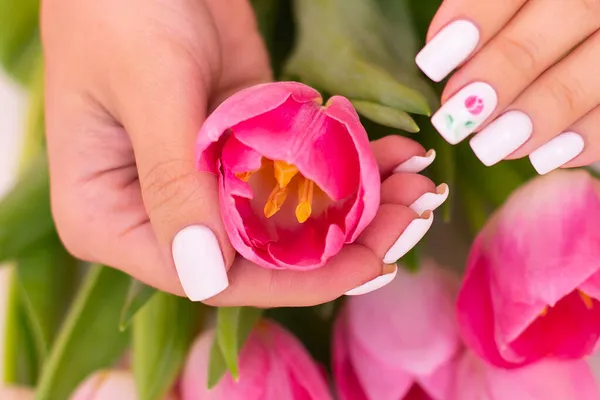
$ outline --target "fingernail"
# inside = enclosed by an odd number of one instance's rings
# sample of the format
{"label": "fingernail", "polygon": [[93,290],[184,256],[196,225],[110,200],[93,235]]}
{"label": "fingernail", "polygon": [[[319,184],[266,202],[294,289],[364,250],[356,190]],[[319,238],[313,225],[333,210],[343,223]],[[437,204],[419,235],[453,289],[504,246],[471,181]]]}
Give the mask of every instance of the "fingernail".
{"label": "fingernail", "polygon": [[392,282],[395,277],[397,273],[397,266],[394,262],[394,264],[384,264],[383,274],[370,281],[363,284],[345,293],[345,295],[349,296],[353,296],[362,295],[372,292],[381,288]]}
{"label": "fingernail", "polygon": [[497,105],[497,96],[495,91],[491,85],[483,82],[474,82],[463,88],[446,102],[433,116],[431,119],[432,124],[444,139],[451,144],[456,144],[460,142],[477,129],[492,113]]}
{"label": "fingernail", "polygon": [[217,238],[211,230],[205,226],[196,225],[185,228],[178,232],[173,241],[172,246],[173,257],[179,278],[187,297],[193,301],[202,301],[214,296],[227,288],[229,284],[223,257]]}
{"label": "fingernail", "polygon": [[430,211],[426,211],[421,217],[416,219],[411,222],[385,255],[383,261],[387,264],[394,263],[414,247],[424,236],[430,228],[433,222],[433,213]]}
{"label": "fingernail", "polygon": [[427,152],[425,156],[414,156],[399,165],[394,169],[393,173],[397,173],[401,172],[408,173],[419,173],[432,164],[436,157],[436,153],[434,149],[432,149]]}
{"label": "fingernail", "polygon": [[584,141],[581,135],[574,132],[564,132],[543,145],[529,155],[530,160],[533,166],[540,175],[548,173],[572,160],[582,152],[584,148]]}
{"label": "fingernail", "polygon": [[444,27],[417,55],[415,61],[419,68],[432,80],[436,82],[440,82],[453,70],[469,57],[476,48],[479,41],[479,30],[472,22],[465,20],[457,20]]}
{"label": "fingernail", "polygon": [[429,192],[425,193],[412,203],[409,207],[419,215],[423,214],[427,210],[433,211],[443,204],[447,200],[449,193],[449,186],[445,183],[438,186],[435,193]]}
{"label": "fingernail", "polygon": [[470,141],[470,145],[476,156],[481,160],[484,165],[489,166],[493,165],[505,158],[522,146],[531,136],[533,129],[532,121],[526,114],[520,111],[509,111],[499,117],[479,133]]}

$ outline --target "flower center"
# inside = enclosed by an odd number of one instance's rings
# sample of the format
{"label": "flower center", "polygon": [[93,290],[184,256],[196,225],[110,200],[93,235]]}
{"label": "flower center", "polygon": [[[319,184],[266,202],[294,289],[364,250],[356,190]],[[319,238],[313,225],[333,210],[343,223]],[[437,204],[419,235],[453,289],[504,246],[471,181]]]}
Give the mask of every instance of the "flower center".
{"label": "flower center", "polygon": [[[577,290],[577,292],[581,300],[584,304],[586,308],[586,309],[590,310],[593,309],[594,305],[593,299],[588,295],[582,291],[581,290]],[[549,306],[545,306],[540,313],[540,317],[544,317],[548,314],[549,308]]]}
{"label": "flower center", "polygon": [[[275,215],[283,206],[289,194],[292,181],[296,181],[298,190],[298,202],[295,211],[295,215],[298,222],[302,223],[306,222],[312,213],[312,204],[313,200],[315,183],[300,174],[297,167],[282,161],[272,161],[274,176],[276,183],[275,187],[271,192],[264,207],[264,214],[268,219]],[[251,177],[257,171],[252,171],[237,173],[236,176],[247,183]],[[259,169],[263,168],[271,161],[263,159],[262,165]]]}

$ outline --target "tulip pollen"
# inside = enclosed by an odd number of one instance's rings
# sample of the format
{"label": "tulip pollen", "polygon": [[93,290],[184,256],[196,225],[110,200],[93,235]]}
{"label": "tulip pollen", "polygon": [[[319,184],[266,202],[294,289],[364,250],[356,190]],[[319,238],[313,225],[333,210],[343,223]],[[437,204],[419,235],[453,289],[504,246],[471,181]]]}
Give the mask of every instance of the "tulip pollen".
{"label": "tulip pollen", "polygon": [[580,290],[578,290],[578,294],[588,310],[591,310],[593,307],[593,302],[592,298],[582,291]]}
{"label": "tulip pollen", "polygon": [[285,188],[298,173],[298,169],[296,166],[287,163],[283,161],[274,161],[274,172],[275,178],[280,188]]}
{"label": "tulip pollen", "polygon": [[312,212],[312,204],[314,192],[314,182],[306,178],[302,178],[299,184],[299,203],[296,208],[295,214],[297,219],[299,223],[303,223],[307,221],[310,216]]}
{"label": "tulip pollen", "polygon": [[542,310],[539,315],[542,317],[545,317],[548,313],[549,308],[548,306],[544,306],[544,308]]}
{"label": "tulip pollen", "polygon": [[278,185],[271,193],[264,208],[264,215],[268,218],[270,218],[274,215],[280,210],[284,203],[287,197],[288,191],[289,191],[287,187],[281,188]]}
{"label": "tulip pollen", "polygon": [[254,173],[256,171],[247,171],[249,172],[245,172],[235,173],[236,177],[245,182],[248,182],[250,178]]}

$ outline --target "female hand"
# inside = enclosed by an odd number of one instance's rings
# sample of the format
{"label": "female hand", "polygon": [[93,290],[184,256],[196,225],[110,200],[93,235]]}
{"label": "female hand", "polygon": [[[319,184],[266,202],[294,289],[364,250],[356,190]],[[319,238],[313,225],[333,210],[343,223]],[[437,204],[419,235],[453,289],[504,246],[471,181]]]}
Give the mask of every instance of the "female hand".
{"label": "female hand", "polygon": [[[382,259],[399,258],[423,236],[433,220],[430,211],[446,200],[447,186],[441,187],[439,196],[432,182],[416,173],[433,161],[434,153],[426,155],[423,147],[402,137],[388,137],[372,144],[383,177],[381,211],[354,245],[347,246],[323,268],[309,272],[277,271],[264,269],[236,256],[221,222],[216,177],[195,170],[193,152],[196,135],[210,110],[239,89],[272,79],[267,57],[248,0],[144,0],[88,2],[73,0],[44,0],[42,12],[42,30],[46,67],[46,117],[53,211],[59,233],[67,248],[80,259],[112,265],[159,289],[216,305],[245,305],[264,306],[309,305],[329,301],[358,286],[396,269],[385,266]],[[198,237],[187,235],[175,261],[171,249],[173,240],[183,228],[195,225],[207,226]],[[381,286],[394,275],[390,274],[355,293]]]}
{"label": "female hand", "polygon": [[439,9],[429,29],[428,43],[417,57],[417,64],[432,80],[441,81],[454,69],[460,67],[448,82],[442,96],[443,105],[431,121],[443,137],[452,144],[456,144],[475,131],[480,131],[469,141],[472,149],[482,162],[489,166],[502,160],[518,158],[528,155],[533,165],[541,175],[556,168],[583,166],[600,160],[600,75],[597,68],[600,63],[600,0],[515,0],[493,1],[467,0],[446,0]]}

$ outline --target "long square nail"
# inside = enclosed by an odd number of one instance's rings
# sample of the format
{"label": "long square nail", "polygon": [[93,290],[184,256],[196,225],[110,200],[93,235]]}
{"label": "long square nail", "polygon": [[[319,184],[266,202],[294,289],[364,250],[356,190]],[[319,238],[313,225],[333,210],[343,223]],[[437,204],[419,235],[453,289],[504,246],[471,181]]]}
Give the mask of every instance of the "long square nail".
{"label": "long square nail", "polygon": [[173,241],[172,246],[173,258],[180,281],[185,292],[189,299],[193,301],[202,301],[214,296],[227,288],[229,284],[223,257],[217,238],[209,228],[201,225],[194,225],[185,228],[178,232]]}
{"label": "long square nail", "polygon": [[472,22],[465,20],[457,20],[444,27],[417,55],[415,61],[421,70],[432,80],[436,82],[440,82],[453,70],[469,57],[477,47],[479,40],[479,30]]}
{"label": "long square nail", "polygon": [[529,156],[530,160],[533,166],[540,175],[542,175],[562,166],[576,157],[583,151],[585,143],[582,137],[578,134],[574,132],[564,132],[546,143],[534,151]]}
{"label": "long square nail", "polygon": [[489,166],[493,165],[505,158],[522,146],[531,136],[533,129],[532,121],[526,114],[520,111],[509,111],[499,117],[474,137],[470,142],[471,147],[477,157],[481,160],[484,165]]}
{"label": "long square nail", "polygon": [[483,82],[475,82],[466,86],[444,103],[442,107],[435,113],[431,119],[432,124],[444,139],[451,144],[456,144],[462,141],[479,127],[492,113],[497,105],[497,96],[495,91],[491,85]]}

